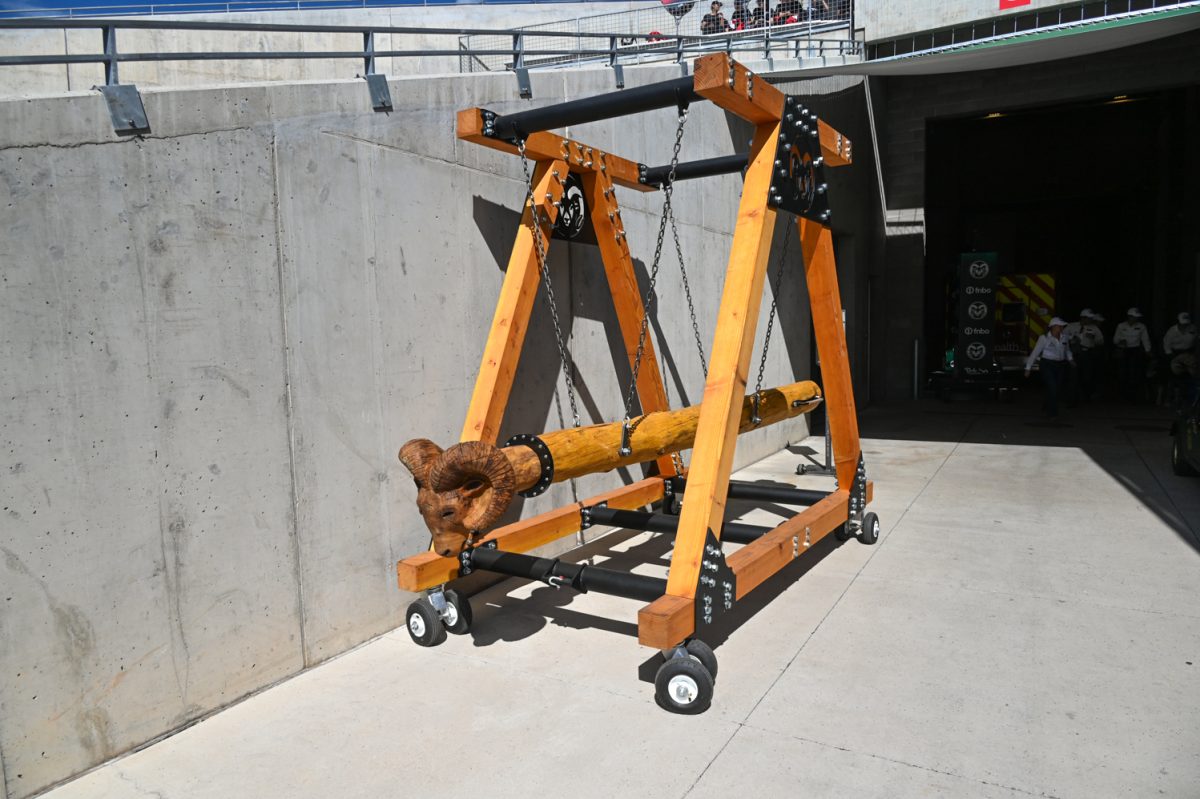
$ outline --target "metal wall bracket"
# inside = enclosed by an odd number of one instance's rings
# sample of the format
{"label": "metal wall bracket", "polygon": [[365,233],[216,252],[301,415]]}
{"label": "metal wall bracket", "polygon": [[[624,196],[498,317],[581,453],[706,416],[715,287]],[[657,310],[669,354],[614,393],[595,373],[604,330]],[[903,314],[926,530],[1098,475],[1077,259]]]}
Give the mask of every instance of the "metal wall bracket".
{"label": "metal wall bracket", "polygon": [[695,613],[695,628],[698,633],[706,625],[711,625],[720,616],[732,610],[736,597],[736,575],[727,565],[720,543],[710,529],[706,535],[704,553],[694,601]]}
{"label": "metal wall bracket", "polygon": [[372,106],[375,111],[386,112],[391,112],[393,108],[392,101],[386,75],[371,73],[363,76],[368,86]]}
{"label": "metal wall bracket", "polygon": [[619,64],[611,64],[615,78],[615,85],[617,89],[625,89],[625,82],[623,69],[623,65]]}
{"label": "metal wall bracket", "polygon": [[92,87],[101,93],[107,104],[115,133],[119,135],[132,135],[150,133],[150,127],[141,96],[134,84],[110,85]]}
{"label": "metal wall bracket", "polygon": [[781,125],[768,201],[773,206],[817,222],[828,225],[831,217],[825,180],[824,161],[821,151],[817,116],[800,103],[798,98],[788,95],[785,100],[784,116]]}
{"label": "metal wall bracket", "polygon": [[519,67],[514,69],[517,79],[520,99],[532,99],[533,95],[528,68]]}

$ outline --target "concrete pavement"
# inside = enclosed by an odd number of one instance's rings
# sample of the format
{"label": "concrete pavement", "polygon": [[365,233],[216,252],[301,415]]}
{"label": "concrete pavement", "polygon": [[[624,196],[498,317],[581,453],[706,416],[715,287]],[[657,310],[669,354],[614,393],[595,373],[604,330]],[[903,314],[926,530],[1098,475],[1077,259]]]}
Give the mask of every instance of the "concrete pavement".
{"label": "concrete pavement", "polygon": [[[720,670],[713,707],[701,717],[672,716],[656,707],[650,683],[657,655],[636,645],[636,602],[507,581],[476,595],[474,631],[431,650],[418,648],[399,629],[49,793],[47,797],[333,797],[527,795],[717,797],[750,790],[767,795],[854,797],[1197,797],[1200,780],[1200,601],[1200,481],[1172,476],[1164,416],[1103,407],[1056,424],[1041,422],[1025,406],[919,404],[864,414],[864,450],[884,531],[877,546],[826,541],[746,600],[736,626],[716,636]],[[664,572],[669,542],[619,531],[581,554],[651,574]],[[824,486],[829,478],[792,476],[803,448],[821,449],[817,438],[741,471],[739,478]],[[751,521],[771,518],[769,509],[746,510]]]}

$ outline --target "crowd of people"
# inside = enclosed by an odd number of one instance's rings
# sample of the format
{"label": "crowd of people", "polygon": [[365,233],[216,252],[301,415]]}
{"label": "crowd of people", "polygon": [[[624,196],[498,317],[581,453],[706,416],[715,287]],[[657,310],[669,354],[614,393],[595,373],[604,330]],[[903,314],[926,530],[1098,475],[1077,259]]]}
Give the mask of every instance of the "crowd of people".
{"label": "crowd of people", "polygon": [[1025,376],[1029,377],[1036,362],[1046,391],[1042,409],[1050,416],[1057,416],[1061,401],[1071,405],[1095,400],[1106,391],[1111,381],[1121,399],[1134,403],[1152,401],[1168,404],[1195,402],[1198,388],[1197,349],[1197,328],[1188,312],[1180,312],[1161,340],[1161,349],[1157,351],[1141,312],[1137,307],[1131,307],[1112,333],[1111,342],[1107,341],[1103,330],[1104,317],[1090,309],[1081,310],[1078,320],[1069,324],[1059,316],[1050,320],[1048,333],[1041,335],[1025,363]]}
{"label": "crowd of people", "polygon": [[753,10],[749,6],[750,0],[735,0],[735,10],[727,20],[722,12],[723,4],[718,0],[714,0],[710,7],[710,12],[701,19],[700,28],[702,34],[713,34],[767,27],[769,25],[788,25],[811,20],[833,18],[834,12],[829,0],[782,0],[772,11],[769,0],[756,0]]}

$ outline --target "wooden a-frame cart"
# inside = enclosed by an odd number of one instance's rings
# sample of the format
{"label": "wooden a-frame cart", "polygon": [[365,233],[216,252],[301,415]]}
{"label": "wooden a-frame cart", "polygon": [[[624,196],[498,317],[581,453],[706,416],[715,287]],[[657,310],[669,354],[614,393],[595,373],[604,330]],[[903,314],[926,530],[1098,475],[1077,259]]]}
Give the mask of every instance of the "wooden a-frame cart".
{"label": "wooden a-frame cart", "polygon": [[[601,508],[634,510],[661,502],[683,487],[683,499],[665,591],[638,612],[638,642],[670,653],[701,633],[700,627],[732,603],[719,601],[711,611],[712,592],[699,604],[713,576],[719,576],[736,603],[830,532],[875,543],[879,520],[864,509],[872,494],[863,466],[824,185],[819,182],[823,168],[850,164],[850,141],[759,76],[722,53],[698,58],[691,77],[503,117],[476,107],[458,112],[458,138],[515,155],[523,138],[526,156],[535,163],[532,193],[545,241],[549,240],[568,174],[580,176],[629,362],[635,359],[644,311],[614,189],[658,190],[645,166],[552,133],[546,129],[707,99],[755,126],[749,155],[677,165],[677,179],[746,170],[689,470],[680,476],[669,454],[657,459],[657,475],[493,530],[474,543],[474,547],[521,554],[585,528],[590,510]],[[838,485],[832,493],[794,491],[809,507],[724,558],[720,545],[734,452],[777,212],[790,206],[796,212]],[[527,203],[506,272],[461,436],[462,440],[496,444],[540,280],[531,209]],[[459,576],[469,559],[448,558],[428,551],[398,562],[398,586],[407,591],[435,590]],[[636,387],[643,413],[669,409],[652,342],[648,336]]]}

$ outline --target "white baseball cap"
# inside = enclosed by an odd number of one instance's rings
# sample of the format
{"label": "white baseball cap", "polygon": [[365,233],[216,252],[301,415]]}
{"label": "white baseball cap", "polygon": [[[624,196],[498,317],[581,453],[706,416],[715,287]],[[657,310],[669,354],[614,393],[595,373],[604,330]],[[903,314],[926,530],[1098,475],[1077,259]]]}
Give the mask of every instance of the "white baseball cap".
{"label": "white baseball cap", "polygon": [[1191,317],[1189,313],[1185,312],[1180,312],[1177,318],[1179,323],[1185,325],[1191,323]]}
{"label": "white baseball cap", "polygon": [[1136,318],[1141,318],[1142,314],[1137,307],[1132,307],[1127,310],[1127,315]]}
{"label": "white baseball cap", "polygon": [[1061,318],[1056,316],[1051,319],[1048,326],[1050,327],[1059,326],[1066,327],[1066,322]]}
{"label": "white baseball cap", "polygon": [[1080,319],[1095,319],[1095,316],[1093,312],[1090,308],[1086,308],[1081,311],[1079,315]]}

